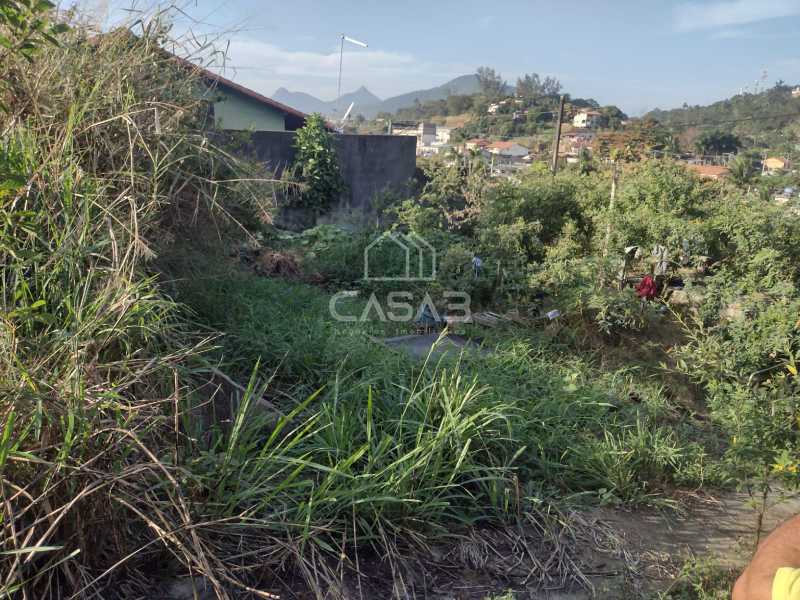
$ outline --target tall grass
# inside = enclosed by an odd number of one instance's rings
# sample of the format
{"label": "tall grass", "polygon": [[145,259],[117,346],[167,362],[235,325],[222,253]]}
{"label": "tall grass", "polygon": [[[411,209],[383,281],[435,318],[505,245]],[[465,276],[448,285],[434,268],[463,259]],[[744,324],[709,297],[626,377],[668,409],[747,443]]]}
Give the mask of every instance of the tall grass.
{"label": "tall grass", "polygon": [[207,574],[218,590],[222,590],[207,548],[192,529],[192,515],[175,471],[181,433],[177,426],[185,388],[192,380],[184,377],[202,339],[188,335],[173,302],[161,293],[147,264],[167,239],[176,213],[211,213],[224,193],[234,165],[200,131],[208,111],[193,74],[173,64],[159,48],[163,31],[155,27],[134,37],[128,30],[90,39],[78,28],[62,39],[62,47],[45,47],[30,61],[10,56],[0,67],[0,75],[7,84],[7,113],[0,113],[0,418],[0,502],[3,506],[0,594],[32,598],[60,598],[92,594],[115,579],[118,565],[141,563],[166,550],[187,567]]}

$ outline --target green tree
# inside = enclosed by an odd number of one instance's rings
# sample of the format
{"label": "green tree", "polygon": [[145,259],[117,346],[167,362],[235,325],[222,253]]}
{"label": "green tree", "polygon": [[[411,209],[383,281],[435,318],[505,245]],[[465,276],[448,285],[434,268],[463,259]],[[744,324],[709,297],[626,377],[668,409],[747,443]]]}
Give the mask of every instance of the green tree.
{"label": "green tree", "polygon": [[481,92],[485,97],[491,100],[501,97],[505,92],[506,84],[501,75],[492,68],[484,66],[477,68],[476,74],[479,84]]}
{"label": "green tree", "polygon": [[473,97],[466,95],[450,95],[446,100],[448,113],[452,115],[456,115],[467,112],[473,108]]}
{"label": "green tree", "polygon": [[738,156],[730,161],[728,165],[731,181],[740,186],[744,186],[750,183],[754,180],[756,174],[756,170],[751,159],[745,156]]}
{"label": "green tree", "polygon": [[542,96],[558,94],[562,87],[557,78],[548,76],[542,79],[537,73],[530,73],[518,78],[516,86],[516,95],[523,98],[536,98]]}
{"label": "green tree", "polygon": [[299,202],[304,206],[323,211],[338,199],[344,189],[344,185],[334,148],[334,138],[327,128],[323,117],[317,113],[307,117],[305,126],[297,131],[294,144],[296,151],[294,166],[295,172],[303,186]]}
{"label": "green tree", "polygon": [[739,138],[735,134],[715,130],[704,132],[697,137],[695,144],[697,152],[701,154],[714,154],[731,153],[736,152],[741,145]]}
{"label": "green tree", "polygon": [[627,115],[615,105],[610,105],[600,108],[600,112],[606,117],[608,127],[612,129],[617,129],[622,126],[622,122],[628,119]]}

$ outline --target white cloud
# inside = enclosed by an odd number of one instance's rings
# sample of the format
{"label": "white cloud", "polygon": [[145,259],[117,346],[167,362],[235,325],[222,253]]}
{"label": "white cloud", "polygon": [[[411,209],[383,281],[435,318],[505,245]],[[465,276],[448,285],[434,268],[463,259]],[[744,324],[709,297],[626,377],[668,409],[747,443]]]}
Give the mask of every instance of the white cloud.
{"label": "white cloud", "polygon": [[731,0],[706,3],[695,2],[678,5],[674,10],[675,28],[680,31],[688,31],[748,24],[775,18],[795,16],[800,15],[800,0]]}
{"label": "white cloud", "polygon": [[[227,53],[227,65],[224,72],[219,69],[213,70],[269,96],[279,87],[285,87],[293,91],[305,91],[323,99],[333,99],[336,93],[339,63],[339,46],[327,53],[288,50],[275,45],[251,39],[234,37],[231,41]],[[386,97],[412,90],[441,84],[456,76],[471,72],[472,68],[456,64],[445,64],[423,61],[411,54],[385,51],[373,49],[345,48],[342,82],[343,92],[351,91],[363,85],[379,96]]]}

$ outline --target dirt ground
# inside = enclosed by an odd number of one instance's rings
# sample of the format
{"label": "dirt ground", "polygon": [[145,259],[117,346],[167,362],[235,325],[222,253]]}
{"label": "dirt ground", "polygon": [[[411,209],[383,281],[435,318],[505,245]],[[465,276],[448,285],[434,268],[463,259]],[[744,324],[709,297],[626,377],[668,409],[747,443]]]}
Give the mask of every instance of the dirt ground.
{"label": "dirt ground", "polygon": [[[651,593],[668,588],[683,564],[690,559],[709,560],[722,567],[736,568],[743,567],[749,560],[755,548],[756,537],[755,533],[758,513],[750,496],[745,492],[725,492],[718,495],[691,495],[682,500],[682,509],[677,511],[639,510],[629,512],[611,508],[599,508],[591,511],[592,516],[609,527],[618,535],[626,556],[607,564],[599,555],[597,568],[625,559],[633,571],[626,576],[591,576],[596,595],[584,591],[573,593],[545,593],[528,597],[558,600],[598,598],[609,599],[646,597]],[[771,496],[762,523],[761,540],[777,526],[800,512],[800,493],[786,494],[776,490]]]}
{"label": "dirt ground", "polygon": [[[691,495],[681,499],[681,510],[643,510],[627,511],[614,508],[597,508],[581,514],[580,519],[596,526],[596,536],[582,537],[585,545],[573,558],[585,575],[591,587],[573,579],[560,589],[550,586],[522,585],[512,577],[505,581],[496,575],[491,582],[479,572],[462,572],[461,585],[450,587],[450,593],[428,594],[421,596],[441,600],[457,600],[495,598],[522,600],[632,600],[642,598],[653,598],[656,593],[668,589],[685,563],[690,560],[711,561],[720,567],[739,569],[747,563],[754,550],[757,513],[749,495],[743,492],[726,492],[716,496]],[[781,523],[800,512],[800,494],[783,496],[776,492],[768,504],[768,509],[764,516],[761,539]]]}

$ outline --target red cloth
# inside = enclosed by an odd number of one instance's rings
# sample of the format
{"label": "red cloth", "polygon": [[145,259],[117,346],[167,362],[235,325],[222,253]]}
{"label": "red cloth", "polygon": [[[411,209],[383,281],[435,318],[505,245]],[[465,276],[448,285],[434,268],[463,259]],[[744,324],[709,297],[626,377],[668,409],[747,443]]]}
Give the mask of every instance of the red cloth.
{"label": "red cloth", "polygon": [[657,296],[657,288],[656,283],[650,275],[644,277],[640,283],[635,288],[637,295],[641,298],[651,300]]}

